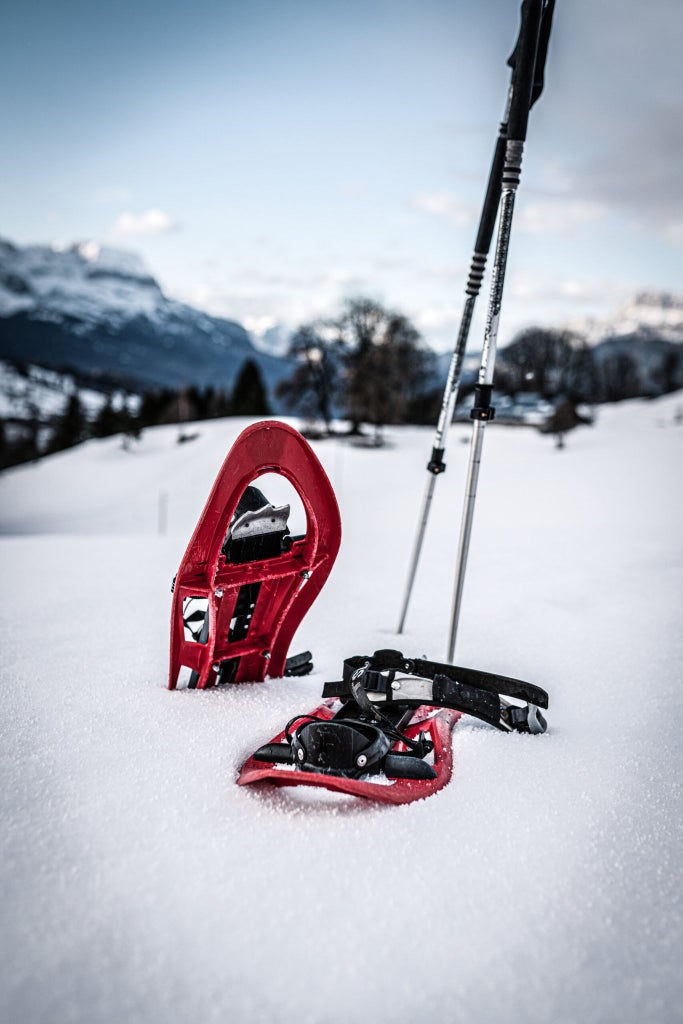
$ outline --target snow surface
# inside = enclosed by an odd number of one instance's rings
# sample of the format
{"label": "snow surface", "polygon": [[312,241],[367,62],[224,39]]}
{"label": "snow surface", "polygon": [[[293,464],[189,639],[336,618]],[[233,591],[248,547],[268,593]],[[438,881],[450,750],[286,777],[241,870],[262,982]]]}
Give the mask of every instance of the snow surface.
{"label": "snow surface", "polygon": [[[681,1018],[680,766],[683,560],[681,537],[683,426],[674,422],[680,396],[604,409],[595,428],[575,431],[562,452],[531,429],[494,427],[487,432],[457,661],[534,680],[551,690],[550,731],[545,737],[505,736],[467,718],[456,726],[454,780],[439,795],[394,809],[318,793],[240,789],[234,783],[241,761],[295,713],[315,706],[324,679],[339,677],[342,657],[400,644],[407,653],[444,657],[465,465],[467,427],[453,428],[446,473],[439,483],[407,635],[394,633],[432,436],[429,430],[391,430],[389,448],[373,451],[330,440],[314,445],[337,490],[345,529],[341,552],[330,580],[299,631],[294,647],[314,650],[315,676],[202,693],[165,690],[171,580],[225,451],[246,421],[202,422],[197,440],[177,446],[175,427],[151,429],[130,452],[109,438],[6,473],[0,479],[2,682],[2,791],[0,1017],[4,1024],[280,1022],[311,1024],[364,1021],[533,1022],[670,1022]],[[157,536],[160,496],[168,508],[168,534]]]}

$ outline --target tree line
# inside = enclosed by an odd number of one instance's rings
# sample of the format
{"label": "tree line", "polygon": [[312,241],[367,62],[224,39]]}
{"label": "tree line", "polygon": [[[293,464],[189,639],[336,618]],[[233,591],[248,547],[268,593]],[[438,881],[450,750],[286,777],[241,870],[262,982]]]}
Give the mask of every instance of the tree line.
{"label": "tree line", "polygon": [[644,380],[642,357],[636,335],[603,342],[592,348],[581,335],[568,330],[529,328],[519,333],[501,352],[496,369],[496,388],[512,395],[522,392],[535,392],[548,399],[562,397],[576,404],[583,403],[593,404],[668,393],[680,387],[683,380],[683,356],[680,346],[655,339],[647,340],[647,381]]}
{"label": "tree line", "polygon": [[145,428],[165,424],[181,423],[231,416],[265,416],[271,413],[266,388],[256,361],[249,359],[243,364],[231,391],[210,386],[203,389],[193,386],[176,389],[166,388],[145,392],[136,403],[119,395],[109,394],[95,416],[89,416],[85,405],[77,390],[70,395],[62,412],[47,423],[41,420],[38,409],[34,408],[29,419],[0,423],[0,470],[67,449],[91,438],[102,438],[120,434],[136,440]]}
{"label": "tree line", "polygon": [[[334,419],[346,420],[350,433],[360,433],[364,424],[374,427],[377,436],[384,425],[436,423],[439,412],[443,383],[438,377],[436,357],[406,315],[387,308],[373,299],[361,297],[346,300],[338,316],[302,323],[291,337],[288,354],[293,364],[292,373],[278,384],[275,394],[284,409],[316,422],[329,434]],[[89,417],[77,392],[70,397],[62,414],[46,425],[37,414],[27,420],[0,424],[0,469],[68,448],[89,438],[122,434],[137,438],[145,427],[229,416],[262,416],[272,414],[268,395],[256,361],[246,360],[230,392],[216,387],[164,389],[144,393],[137,407],[108,397],[95,418]],[[527,391],[574,404],[614,401],[643,394],[637,359],[623,349],[600,361],[583,337],[566,330],[531,328],[522,332],[500,352],[496,373],[496,389],[512,395]],[[662,356],[658,385],[660,394],[680,386],[681,362],[678,352]],[[466,400],[474,382],[465,380],[460,389],[460,401]]]}

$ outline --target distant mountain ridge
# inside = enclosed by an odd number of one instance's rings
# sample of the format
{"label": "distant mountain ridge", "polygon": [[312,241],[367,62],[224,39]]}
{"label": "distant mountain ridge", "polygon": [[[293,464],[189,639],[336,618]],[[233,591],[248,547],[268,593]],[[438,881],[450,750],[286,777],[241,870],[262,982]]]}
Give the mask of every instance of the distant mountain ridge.
{"label": "distant mountain ridge", "polygon": [[63,249],[39,245],[20,247],[0,238],[0,358],[115,379],[135,390],[194,385],[202,387],[212,386],[228,390],[246,359],[257,361],[269,390],[292,369],[286,359],[256,350],[247,331],[235,321],[214,317],[166,297],[155,279],[136,255],[86,242]]}
{"label": "distant mountain ridge", "polygon": [[652,338],[676,343],[683,343],[683,296],[668,292],[643,291],[636,294],[609,317],[600,318],[594,317],[579,319],[568,323],[568,328],[577,332],[590,344],[595,345],[610,339],[628,336],[637,336],[644,340]]}

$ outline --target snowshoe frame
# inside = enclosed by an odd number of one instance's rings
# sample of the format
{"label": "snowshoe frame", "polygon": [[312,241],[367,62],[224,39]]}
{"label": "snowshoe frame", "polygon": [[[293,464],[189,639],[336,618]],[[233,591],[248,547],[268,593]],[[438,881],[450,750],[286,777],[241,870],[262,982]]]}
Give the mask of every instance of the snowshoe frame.
{"label": "snowshoe frame", "polygon": [[[279,677],[286,673],[288,647],[298,626],[327,579],[341,542],[341,520],[334,492],[322,466],[305,439],[289,425],[276,421],[265,421],[246,428],[235,441],[220,470],[174,580],[168,689],[186,685],[199,690],[222,683],[263,680],[266,676]],[[240,561],[230,561],[228,538],[237,507],[248,486],[261,475],[271,472],[282,475],[295,487],[305,509],[307,524],[305,536],[293,539],[283,534],[281,510],[273,509],[273,518],[281,535],[276,551],[272,546],[255,548],[249,558],[240,553]],[[193,598],[206,600],[206,617],[197,638],[185,636],[184,603]]]}

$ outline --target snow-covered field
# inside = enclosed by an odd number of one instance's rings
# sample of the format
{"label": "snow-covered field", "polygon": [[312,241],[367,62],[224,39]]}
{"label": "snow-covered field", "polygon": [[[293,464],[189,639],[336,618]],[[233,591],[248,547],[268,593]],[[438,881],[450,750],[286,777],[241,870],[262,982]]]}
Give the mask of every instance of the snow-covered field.
{"label": "snow-covered field", "polygon": [[[234,785],[240,762],[293,714],[315,705],[324,679],[338,677],[343,656],[401,644],[406,653],[444,658],[466,457],[466,428],[454,428],[446,475],[440,481],[406,637],[394,634],[431,439],[430,430],[391,430],[391,447],[373,452],[330,440],[314,445],[337,490],[345,532],[341,552],[329,583],[301,628],[293,649],[313,649],[316,675],[209,693],[166,691],[169,584],[223,456],[245,420],[199,424],[197,440],[177,446],[173,427],[148,431],[135,451],[123,451],[117,438],[94,442],[0,477],[2,788],[0,1015],[3,1024],[133,1022],[208,1024],[384,1022],[665,1022],[679,1020],[683,998],[680,815],[683,551],[683,426],[674,423],[681,396],[602,409],[597,427],[572,433],[564,452],[531,430],[495,427],[487,432],[457,662],[537,681],[551,691],[550,732],[543,737],[507,736],[464,718],[455,730],[455,772],[450,786],[432,798],[400,809],[295,791],[263,792]],[[157,522],[167,509],[168,531],[160,537]]]}

